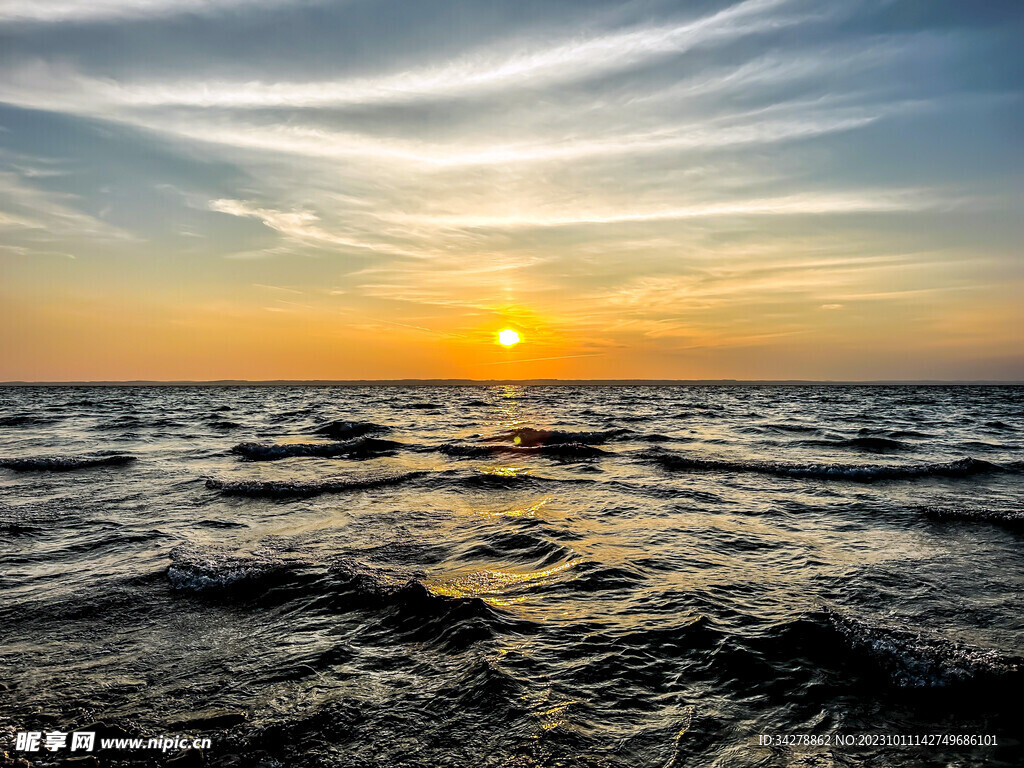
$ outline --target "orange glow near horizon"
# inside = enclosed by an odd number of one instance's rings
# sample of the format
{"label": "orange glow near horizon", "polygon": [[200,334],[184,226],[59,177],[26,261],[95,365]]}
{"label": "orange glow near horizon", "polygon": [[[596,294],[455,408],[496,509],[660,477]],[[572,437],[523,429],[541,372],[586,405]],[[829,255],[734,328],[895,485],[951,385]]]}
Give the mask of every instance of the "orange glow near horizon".
{"label": "orange glow near horizon", "polygon": [[[761,285],[745,285],[745,302],[740,306],[712,294],[690,308],[682,286],[650,281],[597,302],[594,297],[532,296],[528,302],[488,296],[470,309],[415,305],[388,314],[367,299],[297,288],[289,292],[261,285],[237,295],[183,302],[179,294],[112,274],[81,294],[56,279],[48,287],[55,296],[16,294],[0,285],[0,318],[12,330],[2,359],[0,380],[53,381],[128,380],[252,380],[557,379],[879,378],[955,378],[957,361],[967,353],[993,352],[1008,344],[1017,306],[993,301],[983,314],[971,306],[967,292],[946,303],[947,314],[926,343],[913,325],[893,326],[889,313],[858,314],[858,335],[849,334],[849,313],[866,309],[851,296],[839,310],[794,304],[783,325],[755,327],[755,322],[767,308],[762,293],[780,291],[778,277]],[[497,338],[501,330],[515,330],[520,344],[504,347]],[[630,316],[633,309],[654,314],[649,323]],[[861,347],[870,341],[870,357]],[[816,368],[807,366],[812,352]]]}

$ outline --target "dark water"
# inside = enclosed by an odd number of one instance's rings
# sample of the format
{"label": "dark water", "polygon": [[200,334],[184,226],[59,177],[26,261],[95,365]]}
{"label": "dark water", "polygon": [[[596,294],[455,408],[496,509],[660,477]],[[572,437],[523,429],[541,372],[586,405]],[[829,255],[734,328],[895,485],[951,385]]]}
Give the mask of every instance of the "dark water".
{"label": "dark water", "polygon": [[[33,388],[0,390],[0,670],[3,723],[16,730],[70,729],[97,719],[143,736],[173,733],[198,710],[244,712],[246,721],[211,726],[210,764],[374,766],[1017,766],[1022,762],[1019,658],[1024,654],[1024,512],[1021,505],[1024,389],[1008,387],[731,387],[255,388]],[[998,747],[761,747],[756,738],[762,734],[994,734]]]}

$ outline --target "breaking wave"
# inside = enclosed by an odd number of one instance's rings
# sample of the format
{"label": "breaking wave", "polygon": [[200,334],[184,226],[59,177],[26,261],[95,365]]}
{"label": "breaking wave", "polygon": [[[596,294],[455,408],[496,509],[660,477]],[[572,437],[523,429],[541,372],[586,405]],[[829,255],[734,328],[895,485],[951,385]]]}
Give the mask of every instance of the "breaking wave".
{"label": "breaking wave", "polygon": [[336,420],[321,426],[314,430],[316,434],[337,440],[348,440],[372,434],[379,434],[389,431],[389,427],[371,422]]}
{"label": "breaking wave", "polygon": [[830,623],[853,650],[867,654],[888,673],[893,683],[903,688],[942,687],[958,684],[1003,681],[1010,677],[1017,679],[1021,670],[1020,661],[995,650],[986,650],[930,633],[918,632],[871,622],[843,614],[833,609],[825,609]]}
{"label": "breaking wave", "polygon": [[924,507],[923,511],[925,515],[934,520],[941,521],[955,521],[989,523],[1012,528],[1024,529],[1024,510],[988,509],[953,507]]}
{"label": "breaking wave", "polygon": [[988,473],[1010,471],[1010,468],[970,457],[948,462],[897,465],[822,463],[791,463],[694,458],[663,452],[648,452],[641,454],[643,458],[651,460],[672,471],[753,473],[795,478],[847,480],[861,482],[937,477],[956,478]]}
{"label": "breaking wave", "polygon": [[523,446],[532,446],[576,443],[587,445],[603,444],[612,440],[618,439],[630,434],[630,430],[622,428],[605,430],[589,431],[541,430],[527,427],[513,429],[495,440],[510,441]]}
{"label": "breaking wave", "polygon": [[827,447],[847,448],[876,453],[882,453],[909,450],[913,447],[907,443],[894,439],[869,436],[860,436],[855,438],[841,439],[827,439],[802,441],[806,445],[811,445]]}
{"label": "breaking wave", "polygon": [[497,455],[513,456],[518,455],[538,455],[562,459],[582,459],[597,458],[607,454],[605,450],[583,443],[555,443],[520,447],[495,444],[487,445],[471,445],[456,443],[447,443],[439,446],[434,450],[449,456],[463,458],[484,458]]}
{"label": "breaking wave", "polygon": [[126,465],[135,461],[136,457],[126,454],[111,454],[107,455],[69,456],[50,456],[0,459],[0,467],[18,471],[49,471],[60,472],[99,467],[118,466]]}
{"label": "breaking wave", "polygon": [[248,461],[270,461],[294,457],[347,458],[366,458],[390,454],[403,447],[401,442],[372,438],[358,438],[350,441],[334,443],[305,443],[283,444],[247,442],[238,444],[231,449],[232,453],[241,456]]}
{"label": "breaking wave", "polygon": [[281,553],[266,549],[260,549],[249,555],[239,555],[222,548],[208,547],[187,543],[176,547],[170,552],[171,563],[167,570],[167,576],[173,586],[180,589],[203,590],[235,586],[245,583],[262,582],[284,575],[305,564],[302,560],[284,557]]}
{"label": "breaking wave", "polygon": [[226,481],[208,478],[206,485],[209,489],[218,491],[225,495],[264,498],[295,497],[310,497],[331,493],[339,493],[395,485],[426,474],[422,470],[402,473],[374,474],[355,477],[335,478],[312,481],[258,481],[254,480],[236,481]]}
{"label": "breaking wave", "polygon": [[397,630],[421,638],[464,648],[476,640],[493,637],[498,630],[525,629],[529,623],[515,618],[478,597],[446,594],[432,590],[420,577],[407,573],[385,571],[347,557],[321,562],[288,551],[283,547],[261,546],[248,553],[239,553],[225,548],[187,543],[174,548],[170,554],[171,562],[165,573],[174,589],[241,599],[297,599],[308,605],[311,599],[319,612],[371,611],[389,632]]}

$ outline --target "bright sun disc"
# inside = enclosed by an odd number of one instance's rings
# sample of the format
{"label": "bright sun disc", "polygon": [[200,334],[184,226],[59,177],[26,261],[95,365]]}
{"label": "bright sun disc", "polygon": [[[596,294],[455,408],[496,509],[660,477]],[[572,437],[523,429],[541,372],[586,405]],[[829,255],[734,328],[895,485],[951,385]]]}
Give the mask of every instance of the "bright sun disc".
{"label": "bright sun disc", "polygon": [[505,347],[512,346],[520,342],[520,337],[518,333],[511,329],[504,329],[498,333],[498,342]]}

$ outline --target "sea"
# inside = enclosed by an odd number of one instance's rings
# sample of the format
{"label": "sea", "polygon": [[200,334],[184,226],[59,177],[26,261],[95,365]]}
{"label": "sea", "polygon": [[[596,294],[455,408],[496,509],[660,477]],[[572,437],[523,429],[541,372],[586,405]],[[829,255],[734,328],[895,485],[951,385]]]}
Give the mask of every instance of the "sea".
{"label": "sea", "polygon": [[198,734],[210,740],[201,753],[120,748],[92,753],[105,765],[312,766],[430,766],[515,768],[1021,766],[1024,634],[1024,388],[1011,386],[494,386],[100,386],[0,388],[0,749],[35,766],[86,753],[15,750],[17,733],[89,731],[134,738]]}

